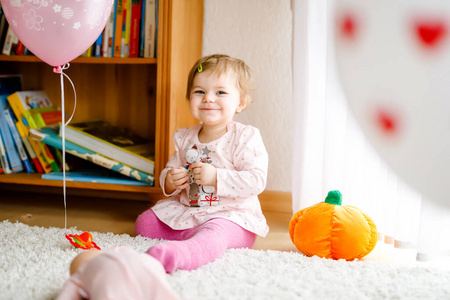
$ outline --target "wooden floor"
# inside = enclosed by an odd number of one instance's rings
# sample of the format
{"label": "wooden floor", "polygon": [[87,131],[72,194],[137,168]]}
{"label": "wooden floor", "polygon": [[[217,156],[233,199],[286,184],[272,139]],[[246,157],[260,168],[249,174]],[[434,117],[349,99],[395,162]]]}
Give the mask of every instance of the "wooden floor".
{"label": "wooden floor", "polygon": [[[149,203],[142,201],[119,200],[115,199],[87,198],[69,195],[66,200],[67,206],[67,227],[76,227],[80,230],[85,231],[110,232],[118,234],[126,233],[134,237],[134,222],[140,213],[149,208]],[[0,221],[7,220],[14,222],[18,221],[32,226],[53,227],[65,228],[64,210],[64,200],[62,195],[47,195],[39,193],[24,193],[0,191]],[[264,238],[258,237],[253,249],[267,250],[297,251],[289,238],[288,227],[291,214],[284,212],[264,211],[270,228],[269,234]]]}

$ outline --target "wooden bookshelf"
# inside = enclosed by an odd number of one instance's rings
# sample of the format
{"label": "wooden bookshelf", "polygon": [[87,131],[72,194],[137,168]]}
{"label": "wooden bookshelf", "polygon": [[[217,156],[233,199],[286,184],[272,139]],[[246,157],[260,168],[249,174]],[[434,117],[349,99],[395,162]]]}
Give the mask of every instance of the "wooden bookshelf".
{"label": "wooden bookshelf", "polygon": [[[98,190],[117,191],[133,192],[144,193],[157,193],[161,191],[158,188],[150,187],[127,185],[107,184],[80,182],[66,181],[66,187],[71,188],[77,188]],[[41,179],[41,174],[35,173],[22,173],[9,174],[1,177],[1,183],[10,184],[24,184],[33,186],[56,187],[62,187],[63,185],[62,181],[54,180],[49,180]]]}
{"label": "wooden bookshelf", "polygon": [[[73,122],[100,119],[119,126],[127,127],[138,134],[155,140],[155,187],[148,187],[91,183],[67,182],[66,186],[71,189],[78,189],[88,196],[92,193],[98,195],[100,191],[125,192],[124,199],[128,194],[132,198],[139,194],[160,197],[159,175],[173,151],[172,138],[174,132],[177,128],[189,126],[197,123],[190,115],[185,94],[187,75],[192,65],[201,55],[203,19],[203,0],[181,1],[177,0],[159,0],[157,58],[112,58],[80,57],[70,62],[70,67],[65,72],[72,80],[76,88],[77,100]],[[45,90],[55,106],[61,104],[60,78],[58,74],[53,73],[53,68],[34,56],[10,56],[0,55],[0,69],[2,74],[23,74],[24,89]],[[0,190],[11,188],[15,190],[42,190],[62,187],[62,181],[42,180],[40,174],[0,174]],[[74,96],[70,83],[65,81],[65,98],[66,114],[70,116],[74,105]]]}

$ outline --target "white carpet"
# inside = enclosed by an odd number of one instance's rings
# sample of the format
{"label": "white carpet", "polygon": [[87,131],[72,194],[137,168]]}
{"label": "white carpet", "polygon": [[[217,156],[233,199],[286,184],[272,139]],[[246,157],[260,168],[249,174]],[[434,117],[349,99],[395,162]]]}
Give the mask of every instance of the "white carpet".
{"label": "white carpet", "polygon": [[[352,262],[327,260],[316,257],[309,258],[297,253],[273,251],[261,251],[245,249],[229,250],[219,259],[194,271],[178,271],[171,275],[167,275],[170,283],[176,292],[184,299],[347,299],[450,299],[450,270],[433,266],[386,263],[374,261],[356,261]],[[63,235],[67,233],[78,234],[82,232],[74,229],[68,229],[32,227],[22,224],[5,221],[0,223],[0,299],[4,300],[15,299],[52,299],[57,295],[68,276],[68,270],[71,259],[83,250],[72,247]],[[105,250],[118,246],[127,246],[142,252],[159,241],[125,235],[104,234],[92,232],[95,242]]]}

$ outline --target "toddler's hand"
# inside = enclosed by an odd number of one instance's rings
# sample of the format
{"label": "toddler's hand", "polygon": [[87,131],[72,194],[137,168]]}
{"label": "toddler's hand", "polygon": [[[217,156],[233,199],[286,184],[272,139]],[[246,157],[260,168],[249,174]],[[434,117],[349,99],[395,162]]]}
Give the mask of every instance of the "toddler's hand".
{"label": "toddler's hand", "polygon": [[190,169],[193,171],[194,177],[194,181],[196,184],[200,184],[206,186],[212,186],[216,187],[217,170],[215,167],[210,164],[198,162],[190,165]]}
{"label": "toddler's hand", "polygon": [[181,190],[187,188],[188,184],[188,173],[186,173],[182,168],[179,168],[175,169],[170,169],[167,173],[167,175],[165,181],[165,190],[167,194],[171,194],[172,193],[176,190]]}

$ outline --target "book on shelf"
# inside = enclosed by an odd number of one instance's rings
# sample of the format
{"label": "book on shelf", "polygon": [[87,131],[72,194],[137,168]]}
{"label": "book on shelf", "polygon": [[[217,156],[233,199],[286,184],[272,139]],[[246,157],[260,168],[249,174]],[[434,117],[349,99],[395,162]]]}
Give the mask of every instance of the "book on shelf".
{"label": "book on shelf", "polygon": [[92,57],[93,55],[92,56],[93,52],[93,49],[95,45],[96,44],[92,45],[84,52],[83,53],[81,56],[82,57]]}
{"label": "book on shelf", "polygon": [[[35,168],[38,173],[45,173],[45,170],[44,170],[41,162],[44,158],[41,159],[37,156],[42,154],[39,152],[36,153],[35,148],[39,148],[39,145],[35,145],[35,147],[31,144],[35,141],[31,142],[27,134],[24,133],[28,131],[26,130],[22,124],[16,121],[15,123],[18,132],[26,149],[31,160],[32,161]],[[48,173],[49,171],[50,173],[51,169],[49,166]]]}
{"label": "book on shelf", "polygon": [[[2,74],[0,77],[0,94],[0,98],[6,98],[8,95],[13,93],[18,90],[22,90],[22,76],[19,74]],[[2,168],[4,173],[8,174],[12,172],[10,166],[7,156],[6,152],[6,148],[1,134],[0,135],[0,165]],[[0,8],[0,14],[1,12],[1,6]]]}
{"label": "book on shelf", "polygon": [[48,106],[44,107],[40,107],[34,108],[29,109],[29,115],[32,119],[37,127],[43,127],[56,124],[62,122],[62,113],[60,109],[56,107],[52,106]]}
{"label": "book on shelf", "polygon": [[115,3],[115,26],[113,38],[113,57],[120,57],[121,55],[122,34],[123,30],[123,0],[116,0]]}
{"label": "book on shelf", "polygon": [[15,147],[17,146],[15,142],[8,124],[4,113],[5,109],[3,104],[3,100],[8,96],[6,95],[0,95],[0,134],[2,139],[10,169],[12,173],[21,172],[23,168],[21,157],[17,148]]}
{"label": "book on shelf", "polygon": [[[85,182],[113,184],[133,185],[138,186],[151,186],[150,184],[140,181],[135,180],[131,178],[116,172],[111,171],[105,168],[98,167],[94,164],[92,164],[92,167],[77,169],[66,172],[65,177],[66,181]],[[53,172],[41,175],[42,179],[55,180],[63,181],[63,172]]]}
{"label": "book on shelf", "polygon": [[26,171],[30,173],[34,172],[31,163],[28,158],[26,150],[16,126],[13,118],[13,114],[11,109],[7,100],[7,95],[0,95],[0,111],[1,117],[5,123],[6,122],[9,129],[16,148],[18,154]]}
{"label": "book on shelf", "polygon": [[149,58],[153,58],[155,57],[156,25],[156,0],[143,0],[146,1],[145,6],[145,17],[144,40],[144,52],[143,57]]}
{"label": "book on shelf", "polygon": [[102,32],[97,39],[95,43],[95,46],[93,50],[93,56],[96,57],[102,57],[102,46],[103,36],[103,32]]}
{"label": "book on shelf", "polygon": [[129,57],[139,57],[139,46],[140,32],[141,22],[142,8],[142,4],[143,0],[131,0],[131,15],[130,34],[129,53]]}
{"label": "book on shelf", "polygon": [[154,174],[154,143],[148,139],[137,135],[125,128],[114,126],[104,121],[90,121],[86,122],[80,122],[68,124],[65,128],[65,136],[66,140],[93,151],[104,156],[123,163],[131,167],[149,174]]}
{"label": "book on shelf", "polygon": [[130,37],[131,15],[131,0],[123,0],[123,10],[124,18],[123,23],[122,29],[123,27],[122,34],[121,56],[122,57],[129,57],[129,49]]}
{"label": "book on shelf", "polygon": [[[105,168],[116,172],[147,184],[152,185],[154,184],[154,176],[151,174],[143,172],[120,162],[109,158],[86,148],[82,147],[67,140],[65,140],[65,152],[88,161]],[[45,143],[62,151],[62,139],[59,135],[59,127],[49,126],[30,130],[30,136],[34,139]]]}
{"label": "book on shelf", "polygon": [[[29,142],[27,137],[24,137],[23,130],[18,124],[14,114],[10,112],[9,115],[7,112],[7,121],[11,128],[9,117],[10,117],[15,125],[15,130],[13,129],[11,130],[17,131],[22,141],[23,146],[26,151],[31,163],[39,173],[43,173],[43,170]],[[8,95],[12,94],[17,91],[22,91],[22,76],[19,74],[5,74],[0,76],[0,94]],[[8,106],[9,108],[9,102]]]}
{"label": "book on shelf", "polygon": [[15,51],[17,47],[19,41],[16,35],[10,26],[9,25],[6,34],[5,40],[2,51],[2,54],[7,55],[15,54]]}
{"label": "book on shelf", "polygon": [[9,103],[17,120],[16,126],[17,126],[19,133],[22,137],[28,139],[43,170],[46,174],[52,171],[59,171],[59,167],[55,161],[53,156],[45,144],[36,141],[28,137],[29,131],[30,129],[38,127],[32,117],[30,111],[33,108],[53,107],[52,103],[44,91],[20,91],[12,94],[7,97]]}
{"label": "book on shelf", "polygon": [[6,149],[3,143],[3,141],[0,133],[0,166],[5,174],[7,174],[11,173],[11,171],[8,160],[6,154]]}
{"label": "book on shelf", "polygon": [[113,43],[113,36],[115,27],[114,20],[114,9],[112,9],[108,20],[105,26],[105,28],[103,32],[103,39],[102,43],[103,51],[103,57],[112,57]]}
{"label": "book on shelf", "polygon": [[146,1],[148,0],[142,0],[141,16],[140,23],[139,42],[139,50],[138,48],[139,53],[138,56],[140,57],[144,57],[145,41],[145,23],[146,5]]}
{"label": "book on shelf", "polygon": [[18,43],[15,51],[15,55],[23,55],[25,47],[23,43],[19,40],[18,39]]}

